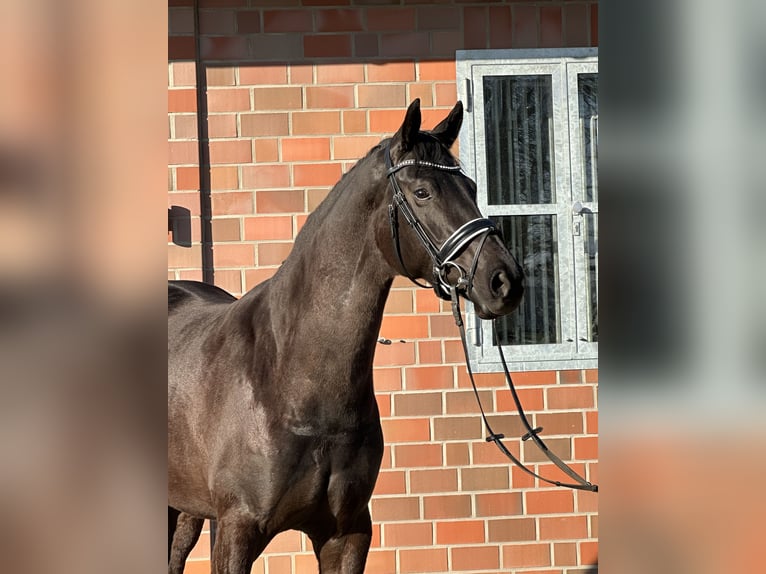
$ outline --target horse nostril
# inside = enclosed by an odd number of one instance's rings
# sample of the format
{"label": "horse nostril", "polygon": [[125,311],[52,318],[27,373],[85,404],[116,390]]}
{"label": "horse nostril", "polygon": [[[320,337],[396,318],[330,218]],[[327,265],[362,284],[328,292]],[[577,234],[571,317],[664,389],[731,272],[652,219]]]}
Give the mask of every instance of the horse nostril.
{"label": "horse nostril", "polygon": [[492,276],[490,280],[490,290],[493,296],[500,298],[505,298],[509,293],[511,289],[511,283],[504,271],[498,269]]}

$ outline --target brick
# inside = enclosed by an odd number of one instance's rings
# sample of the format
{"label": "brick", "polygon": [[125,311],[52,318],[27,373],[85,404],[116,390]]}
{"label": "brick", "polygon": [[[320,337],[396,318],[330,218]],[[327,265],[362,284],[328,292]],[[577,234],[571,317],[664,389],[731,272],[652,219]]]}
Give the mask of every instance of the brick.
{"label": "brick", "polygon": [[318,163],[314,164],[294,164],[293,169],[294,185],[298,187],[329,186],[333,186],[342,176],[340,164],[334,163]]}
{"label": "brick", "polygon": [[433,366],[431,367],[419,366],[405,369],[406,389],[411,390],[440,389],[448,389],[454,387],[454,377],[452,367],[444,366]]}
{"label": "brick", "polygon": [[319,10],[315,12],[316,16],[316,31],[321,32],[361,31],[363,29],[362,16],[362,11],[357,8],[353,9],[337,9]]}
{"label": "brick", "polygon": [[479,439],[482,438],[482,423],[480,417],[443,417],[434,419],[434,439],[439,441],[454,440]]}
{"label": "brick", "polygon": [[418,341],[417,345],[418,359],[418,363],[422,365],[433,364],[442,364],[443,362],[441,346],[441,341]]}
{"label": "brick", "polygon": [[574,437],[574,458],[580,460],[598,460],[598,437]]}
{"label": "brick", "polygon": [[194,35],[194,9],[184,7],[182,8],[169,8],[168,15],[168,25],[169,35],[173,36],[182,35]]}
{"label": "brick", "polygon": [[414,62],[386,62],[384,63],[371,63],[367,65],[367,82],[410,82],[415,80],[415,66]]}
{"label": "brick", "polygon": [[590,38],[591,46],[599,46],[598,21],[598,4],[590,4]]}
{"label": "brick", "polygon": [[512,7],[512,48],[534,48],[539,47],[538,36],[538,7],[525,5],[521,5]]}
{"label": "brick", "polygon": [[485,542],[484,521],[478,520],[461,520],[457,521],[435,522],[436,533],[435,538],[436,544],[443,545],[468,544],[471,543],[481,543]]}
{"label": "brick", "polygon": [[430,319],[431,336],[437,338],[455,338],[459,337],[459,331],[455,323],[454,318],[450,315],[432,315]]}
{"label": "brick", "polygon": [[465,466],[470,464],[470,450],[467,443],[447,443],[444,448],[445,450],[445,464],[453,466]]}
{"label": "brick", "polygon": [[567,47],[588,47],[590,40],[588,33],[588,27],[589,19],[586,11],[587,7],[585,4],[571,4],[567,3],[564,7],[564,45]]}
{"label": "brick", "polygon": [[406,99],[406,89],[404,84],[382,85],[366,85],[362,84],[357,87],[358,93],[358,106],[362,108],[381,108],[392,107],[400,109],[407,104]]}
{"label": "brick", "polygon": [[[396,552],[393,550],[377,550],[373,548],[368,554],[365,569],[369,574],[397,574],[396,559]],[[303,572],[303,570],[296,570],[299,572]]]}
{"label": "brick", "polygon": [[456,469],[430,469],[428,470],[414,470],[410,472],[410,493],[416,493],[456,492],[458,488],[458,477]]}
{"label": "brick", "polygon": [[173,244],[168,244],[168,254],[167,259],[169,268],[199,268],[201,265],[201,255],[199,246],[195,246],[188,248]]}
{"label": "brick", "polygon": [[415,523],[395,523],[382,525],[382,532],[383,542],[386,547],[393,548],[412,546],[427,546],[433,544],[433,525],[429,522],[419,522]]}
{"label": "brick", "polygon": [[400,317],[394,316],[384,316],[380,332],[381,336],[392,340],[425,338],[428,334],[428,323],[426,317],[418,316],[404,316]]}
{"label": "brick", "polygon": [[397,468],[404,468],[427,467],[441,466],[443,464],[442,453],[442,447],[438,444],[422,444],[418,445],[396,445],[394,448],[394,457]]}
{"label": "brick", "polygon": [[364,64],[357,63],[351,64],[330,64],[317,67],[317,84],[361,83],[365,81]]}
{"label": "brick", "polygon": [[394,443],[417,442],[427,441],[431,439],[430,425],[428,419],[422,418],[398,418],[381,421],[383,432],[386,443]]}
{"label": "brick", "polygon": [[324,34],[320,35],[304,35],[303,42],[304,57],[308,58],[319,57],[350,57],[352,54],[352,38],[350,34]]}
{"label": "brick", "polygon": [[258,163],[273,163],[279,161],[279,140],[275,138],[268,138],[266,139],[260,138],[254,141],[255,158]]}
{"label": "brick", "polygon": [[207,95],[208,109],[209,112],[246,111],[250,111],[250,91],[246,88],[216,88],[214,89],[208,89]]}
{"label": "brick", "polygon": [[196,44],[194,36],[168,36],[168,61],[185,60],[194,60],[196,56]]}
{"label": "brick", "polygon": [[257,111],[271,111],[284,110],[301,109],[303,105],[302,91],[300,87],[290,86],[286,87],[257,87],[253,89],[254,99],[254,109]]}
{"label": "brick", "polygon": [[587,521],[587,516],[566,516],[562,517],[541,517],[539,520],[539,530],[541,539],[555,540],[560,539],[578,539],[587,538],[588,534]]}
{"label": "brick", "polygon": [[245,219],[244,234],[246,240],[253,240],[257,241],[270,240],[281,240],[292,239],[293,235],[292,230],[292,218],[288,216],[266,216],[262,217],[251,217]]}
{"label": "brick", "polygon": [[415,17],[415,9],[407,7],[371,7],[367,9],[367,29],[371,31],[414,31],[416,22]]}
{"label": "brick", "polygon": [[[525,389],[517,389],[518,396],[524,410],[527,413],[544,410],[544,390],[539,388]],[[516,405],[509,389],[498,389],[497,393],[496,408],[497,412],[516,412]]]}
{"label": "brick", "polygon": [[375,351],[374,366],[388,366],[413,364],[415,361],[415,351],[413,343],[404,343],[396,342],[388,345],[378,344]]}
{"label": "brick", "polygon": [[284,553],[297,552],[301,551],[301,532],[293,530],[279,533],[268,545],[264,552],[267,553]]}
{"label": "brick", "polygon": [[454,61],[443,61],[422,61],[418,63],[418,81],[456,81],[456,70]]}
{"label": "brick", "polygon": [[527,567],[538,566],[549,566],[551,563],[551,548],[550,544],[540,543],[524,544],[507,545],[502,548],[503,560],[503,564],[505,568]]}
{"label": "brick", "polygon": [[249,54],[249,48],[247,38],[238,36],[218,37],[206,37],[204,36],[200,38],[200,51],[203,58],[209,60],[229,61],[248,58]]}
{"label": "brick", "polygon": [[279,190],[275,191],[256,191],[256,211],[260,214],[274,214],[300,212],[304,210],[304,192],[300,190]]}
{"label": "brick", "polygon": [[207,118],[208,137],[212,139],[219,138],[232,138],[237,137],[237,119],[235,114],[210,114]]}
{"label": "brick", "polygon": [[574,543],[553,543],[553,565],[558,566],[572,566],[577,564],[577,545]]}
{"label": "brick", "polygon": [[289,83],[291,84],[306,85],[314,83],[314,66],[310,64],[291,64],[289,68]]}
{"label": "brick", "polygon": [[584,382],[589,383],[598,383],[598,369],[589,369],[584,371]]}
{"label": "brick", "polygon": [[238,10],[236,13],[236,28],[238,34],[249,34],[261,32],[261,15],[259,10]]}
{"label": "brick", "polygon": [[358,33],[353,35],[355,58],[376,58],[379,54],[379,42],[377,34],[366,34]]}
{"label": "brick", "polygon": [[[580,513],[589,512],[598,512],[598,493],[586,491],[577,491],[575,495],[576,499],[576,511]],[[591,476],[592,480],[597,484],[596,476]]]}
{"label": "brick", "polygon": [[400,390],[402,387],[401,368],[385,368],[376,367],[373,374],[374,384],[376,391],[393,391]]}
{"label": "brick", "polygon": [[252,161],[252,151],[250,141],[234,140],[227,141],[211,141],[209,145],[210,165],[221,164],[233,164],[248,163]]}
{"label": "brick", "polygon": [[406,494],[406,473],[403,471],[383,471],[379,473],[375,486],[374,495]]}
{"label": "brick", "polygon": [[272,65],[241,66],[239,69],[239,85],[262,85],[287,84],[287,66],[283,64],[275,64]]}
{"label": "brick", "polygon": [[292,129],[293,135],[315,135],[336,134],[340,132],[340,113],[337,111],[308,111],[306,112],[293,112],[292,117],[293,122]]}
{"label": "brick", "polygon": [[265,62],[270,61],[275,62],[295,60],[303,57],[302,35],[291,32],[283,33],[256,34],[249,37],[250,45],[251,59],[257,59]]}
{"label": "brick", "polygon": [[435,85],[436,103],[437,106],[453,106],[457,100],[457,93],[456,84],[452,83],[439,83]]}
{"label": "brick", "polygon": [[556,413],[540,413],[536,415],[535,419],[537,426],[543,426],[545,436],[582,434],[583,430],[583,417],[581,412],[558,412]]}
{"label": "brick", "polygon": [[198,145],[196,141],[170,141],[168,144],[168,165],[191,164],[198,164]]}
{"label": "brick", "polygon": [[285,164],[261,164],[257,165],[246,165],[241,168],[242,186],[249,189],[282,188],[290,186],[290,177],[289,166]]}
{"label": "brick", "polygon": [[356,110],[352,111],[342,111],[342,131],[344,134],[363,133],[367,132],[367,119],[366,112],[362,110]]}
{"label": "brick", "polygon": [[291,161],[330,160],[330,139],[326,137],[315,137],[313,138],[286,138],[282,139],[282,160],[287,162]]}
{"label": "brick", "polygon": [[580,562],[584,565],[595,565],[598,561],[598,541],[583,541],[579,543],[580,555]]}
{"label": "brick", "polygon": [[275,274],[278,268],[274,267],[275,268],[268,268],[246,269],[245,272],[245,289],[249,290],[270,278]]}
{"label": "brick", "polygon": [[410,314],[413,312],[412,295],[411,290],[402,290],[397,289],[390,291],[384,310],[385,313],[398,314]]}
{"label": "brick", "polygon": [[266,565],[266,569],[269,574],[291,574],[293,573],[291,556],[287,555],[265,555]]}
{"label": "brick", "polygon": [[593,387],[589,386],[573,386],[565,387],[551,388],[547,390],[547,403],[549,409],[590,409],[594,407],[594,398]]}
{"label": "brick", "polygon": [[260,243],[257,247],[258,256],[257,260],[259,265],[265,265],[269,266],[274,265],[281,265],[283,261],[287,258],[292,250],[293,244],[292,242],[283,242],[281,243]]}
{"label": "brick", "polygon": [[[508,459],[493,442],[480,441],[482,442],[475,442],[471,444],[472,456],[474,464],[508,464]],[[519,458],[519,452],[520,448],[518,439],[511,438],[510,440],[505,440],[504,443],[507,449],[515,456]]]}
{"label": "brick", "polygon": [[463,491],[499,490],[503,490],[509,488],[509,473],[507,467],[477,467],[473,468],[461,468],[461,486]]}
{"label": "brick", "polygon": [[508,519],[496,519],[488,521],[488,541],[493,542],[504,542],[536,540],[536,532],[535,519],[531,518],[510,518]]}
{"label": "brick", "polygon": [[459,341],[444,341],[444,363],[457,363],[463,365],[465,364],[465,357],[461,342]]}
{"label": "brick", "polygon": [[323,200],[328,196],[329,190],[325,188],[319,189],[311,189],[307,190],[307,194],[308,210],[310,212],[314,211]]}
{"label": "brick", "polygon": [[178,167],[176,170],[176,188],[179,190],[199,190],[200,185],[199,174],[199,167]]}
{"label": "brick", "polygon": [[404,115],[401,110],[369,110],[369,132],[390,135],[396,132],[404,119]]}
{"label": "brick", "polygon": [[431,83],[412,83],[407,86],[408,92],[407,101],[411,102],[420,98],[422,107],[429,107],[433,105],[433,95],[434,85]]}
{"label": "brick", "polygon": [[310,86],[306,88],[306,105],[308,109],[323,108],[330,108],[334,109],[341,108],[350,108],[354,106],[354,90],[353,86],[347,85],[341,86]]}
{"label": "brick", "polygon": [[512,48],[512,33],[511,10],[510,6],[496,7],[494,6],[489,8],[489,48],[497,49],[500,48]]}
{"label": "brick", "polygon": [[522,502],[522,496],[520,492],[504,492],[502,493],[484,493],[476,495],[476,512],[477,516],[510,516],[522,514],[523,507]]}
{"label": "brick", "polygon": [[371,502],[371,511],[373,522],[387,522],[415,520],[420,518],[420,500],[416,497],[388,497],[384,498],[374,498]]}
{"label": "brick", "polygon": [[356,160],[365,156],[371,148],[379,143],[380,138],[376,136],[347,136],[343,137],[337,137],[333,138],[333,159],[352,159]]}
{"label": "brick", "polygon": [[294,10],[263,10],[263,31],[267,33],[298,32],[311,32],[313,28],[313,16],[311,10],[292,9]]}
{"label": "brick", "polygon": [[[474,382],[478,388],[505,388],[505,381],[502,373],[474,373]],[[471,388],[471,383],[466,368],[462,367],[463,368],[458,368],[457,371],[458,386],[464,388]],[[464,363],[464,356],[460,362]]]}
{"label": "brick", "polygon": [[217,244],[213,246],[213,261],[215,267],[253,267],[255,262],[253,245],[243,244]]}
{"label": "brick", "polygon": [[391,417],[392,413],[391,404],[391,394],[376,394],[375,397],[378,407],[380,417],[384,418]]}
{"label": "brick", "polygon": [[172,113],[195,112],[197,109],[197,94],[195,89],[170,89],[168,92],[168,113]]}
{"label": "brick", "polygon": [[425,54],[429,54],[430,44],[430,40],[427,32],[395,32],[393,33],[382,33],[380,37],[380,55],[387,57],[421,57]]}
{"label": "brick", "polygon": [[486,546],[482,547],[455,547],[451,549],[452,561],[451,561],[453,571],[481,570],[487,570],[499,568],[500,564],[500,555],[499,548],[494,546]]}
{"label": "brick", "polygon": [[241,135],[247,137],[288,135],[289,131],[289,117],[287,113],[260,113],[256,114],[242,114],[240,118],[240,127]]}
{"label": "brick", "polygon": [[465,6],[463,10],[464,49],[483,49],[487,48],[488,29],[488,12],[487,7],[481,7]]}
{"label": "brick", "polygon": [[527,514],[553,514],[570,513],[574,511],[574,497],[572,492],[568,490],[541,490],[539,491],[530,491],[525,493],[525,510]]}
{"label": "brick", "polygon": [[172,74],[172,84],[174,87],[185,86],[196,86],[196,66],[194,62],[182,62],[172,62],[170,66]]}
{"label": "brick", "polygon": [[422,516],[426,519],[440,519],[463,518],[470,517],[472,513],[471,496],[462,494],[460,495],[443,495],[425,496],[423,500],[423,505],[424,511]]}
{"label": "brick", "polygon": [[232,215],[237,214],[248,215],[254,213],[253,192],[227,192],[225,193],[212,193],[211,198],[212,210],[214,215]]}
{"label": "brick", "polygon": [[598,434],[598,412],[592,411],[585,413],[586,421],[586,432],[590,434]]}
{"label": "brick", "polygon": [[545,6],[540,8],[540,47],[546,47],[555,48],[563,46],[563,30],[562,11],[560,6],[549,7]]}
{"label": "brick", "polygon": [[240,228],[240,218],[226,218],[224,219],[213,219],[211,224],[213,240],[216,242],[240,241],[241,237]]}
{"label": "brick", "polygon": [[400,551],[400,573],[406,573],[435,572],[444,572],[448,571],[448,553],[446,548],[431,548],[427,549],[406,549]]}
{"label": "brick", "polygon": [[232,35],[235,31],[235,12],[231,10],[201,10],[199,14],[200,34],[205,35]]}
{"label": "brick", "polygon": [[[479,414],[479,407],[474,392],[472,391],[455,391],[451,392],[446,395],[446,414]],[[479,394],[482,404],[486,412],[492,412],[495,410],[493,406],[493,397],[491,391],[480,391]]]}

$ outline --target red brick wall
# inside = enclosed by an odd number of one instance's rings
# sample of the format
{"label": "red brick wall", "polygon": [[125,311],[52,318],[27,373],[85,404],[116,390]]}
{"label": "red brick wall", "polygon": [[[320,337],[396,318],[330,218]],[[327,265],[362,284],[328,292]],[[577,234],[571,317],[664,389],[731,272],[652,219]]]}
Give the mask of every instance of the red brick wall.
{"label": "red brick wall", "polygon": [[[214,282],[238,296],[272,274],[287,254],[306,217],[356,159],[399,126],[408,102],[421,97],[426,128],[442,118],[456,101],[455,49],[591,46],[597,44],[597,4],[593,2],[430,2],[401,0],[200,0],[201,73],[207,88],[202,112],[209,141],[201,147],[210,163],[199,168],[197,80],[193,8],[190,0],[169,0],[169,205],[186,207],[190,212],[191,248],[168,243],[168,277],[201,279],[205,248],[211,253]],[[597,495],[536,485],[483,440],[482,428],[465,370],[459,341],[449,310],[429,291],[413,289],[407,280],[396,280],[389,299],[381,335],[398,342],[380,347],[376,357],[376,387],[387,445],[383,465],[371,505],[375,531],[367,572],[522,571],[554,573],[582,572],[597,561]],[[515,374],[526,410],[544,427],[549,447],[597,482],[597,371],[551,371]],[[309,542],[292,531],[275,539],[252,571],[268,573],[317,571]],[[479,375],[485,407],[495,415],[496,430],[519,437],[515,411],[501,376]],[[186,571],[209,572],[209,539],[204,535]],[[200,194],[209,197],[211,246],[202,246]],[[523,459],[534,464],[542,459],[530,444],[524,443]],[[549,463],[536,466],[545,475],[558,476]],[[510,441],[510,449],[518,453],[519,441]]]}

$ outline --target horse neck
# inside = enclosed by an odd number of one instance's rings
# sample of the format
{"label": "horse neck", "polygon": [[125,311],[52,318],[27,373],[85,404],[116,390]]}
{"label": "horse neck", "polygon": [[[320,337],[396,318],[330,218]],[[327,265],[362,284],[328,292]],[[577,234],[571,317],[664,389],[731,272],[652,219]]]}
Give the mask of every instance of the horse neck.
{"label": "horse neck", "polygon": [[[381,160],[382,154],[379,149],[358,162],[341,180],[307,221],[297,238],[292,252],[269,283],[268,287],[272,321],[285,333],[290,333],[288,347],[307,345],[331,348],[335,357],[358,365],[372,359],[385,303],[395,273],[385,260],[377,246],[377,229],[387,225],[387,200],[390,193]],[[344,351],[350,356],[342,357]]]}

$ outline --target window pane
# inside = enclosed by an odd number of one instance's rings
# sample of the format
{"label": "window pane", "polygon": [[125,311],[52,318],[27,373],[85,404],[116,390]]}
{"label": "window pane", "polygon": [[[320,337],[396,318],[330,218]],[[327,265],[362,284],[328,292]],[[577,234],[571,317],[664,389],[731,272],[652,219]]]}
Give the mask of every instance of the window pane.
{"label": "window pane", "polygon": [[597,158],[598,144],[598,87],[596,74],[578,74],[578,92],[580,131],[582,135],[581,146],[583,181],[585,185],[583,201],[598,202]]}
{"label": "window pane", "polygon": [[526,277],[526,288],[520,307],[510,315],[499,320],[497,337],[502,345],[524,345],[556,343],[561,341],[559,292],[558,283],[558,254],[556,220],[554,215],[540,215],[538,216],[505,216],[493,218],[500,228],[510,251],[520,257]]}
{"label": "window pane", "polygon": [[547,204],[555,202],[555,192],[552,175],[553,141],[552,79],[550,75],[530,75],[526,76],[485,76],[483,82],[484,100],[486,156],[488,191],[488,203],[493,205],[512,204]]}
{"label": "window pane", "polygon": [[588,309],[588,341],[593,342],[598,342],[598,214],[583,214],[584,240],[584,249],[586,257],[587,271],[586,282]]}

